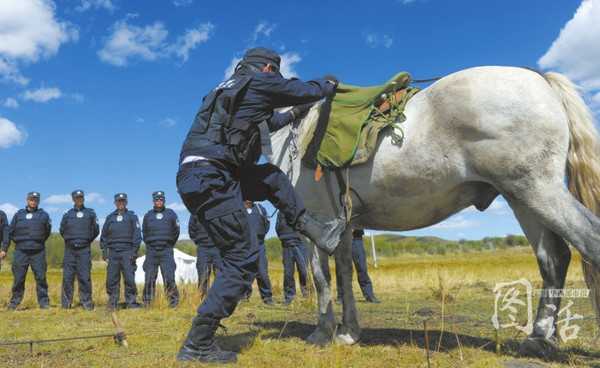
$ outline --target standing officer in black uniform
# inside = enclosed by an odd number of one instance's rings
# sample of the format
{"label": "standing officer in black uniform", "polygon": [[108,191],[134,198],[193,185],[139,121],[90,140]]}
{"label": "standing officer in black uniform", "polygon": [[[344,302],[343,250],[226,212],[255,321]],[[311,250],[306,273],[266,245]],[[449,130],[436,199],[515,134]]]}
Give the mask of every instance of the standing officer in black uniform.
{"label": "standing officer in black uniform", "polygon": [[75,206],[64,213],[60,226],[60,233],[64,239],[65,245],[63,264],[63,275],[61,300],[63,309],[68,309],[72,307],[74,296],[74,284],[76,276],[78,281],[78,288],[80,304],[84,309],[90,311],[94,309],[94,304],[92,298],[91,265],[92,267],[90,246],[92,242],[99,234],[99,228],[98,219],[94,210],[84,206],[84,192],[81,190],[76,190],[72,192],[72,199]]}
{"label": "standing officer in black uniform", "polygon": [[276,232],[282,244],[283,250],[283,258],[284,276],[283,285],[284,301],[281,305],[286,306],[291,304],[296,295],[296,287],[294,274],[297,267],[302,296],[306,299],[308,291],[308,253],[297,232],[288,225],[282,213],[279,211],[276,224]]}
{"label": "standing officer in black uniform", "polygon": [[[274,305],[272,298],[272,288],[270,279],[268,273],[268,262],[264,240],[269,228],[270,223],[267,214],[266,209],[261,205],[245,199],[244,204],[245,205],[251,227],[257,237],[259,249],[258,272],[256,278],[261,298],[266,305]],[[251,285],[246,294],[243,298],[249,299],[252,293]]]}
{"label": "standing officer in black uniform", "polygon": [[43,209],[39,208],[40,194],[35,192],[29,192],[26,200],[27,204],[26,208],[18,210],[13,217],[10,224],[8,241],[3,243],[0,259],[4,258],[10,244],[10,240],[14,241],[15,247],[12,268],[14,279],[12,290],[12,297],[7,310],[15,310],[21,302],[24,296],[27,271],[30,265],[33,272],[36,284],[36,291],[38,303],[44,309],[49,308],[48,284],[46,278],[47,265],[45,243],[51,233],[51,220],[49,216]]}
{"label": "standing officer in black uniform", "polygon": [[197,254],[196,265],[198,276],[198,288],[201,292],[201,298],[205,299],[209,286],[209,282],[211,271],[216,276],[221,269],[223,265],[219,250],[214,244],[203,225],[198,220],[197,216],[191,215],[189,220],[188,229],[188,234],[197,246]]}
{"label": "standing officer in black uniform", "polygon": [[175,276],[176,264],[174,258],[174,252],[173,248],[179,237],[180,231],[179,221],[177,216],[173,210],[165,207],[165,192],[160,190],[154,192],[152,195],[154,207],[146,213],[143,219],[142,230],[144,243],[146,244],[146,257],[143,265],[143,269],[145,273],[145,282],[142,297],[144,307],[149,306],[155,298],[156,281],[158,274],[158,268],[160,267],[163,278],[164,285],[169,307],[176,307],[179,303],[179,292],[176,283]]}
{"label": "standing officer in black uniform", "polygon": [[139,220],[136,214],[126,208],[127,204],[127,194],[123,193],[119,193],[114,196],[115,204],[117,208],[115,211],[108,215],[103,226],[100,241],[103,258],[107,263],[106,290],[109,298],[108,303],[108,309],[116,309],[120,294],[120,279],[122,274],[124,282],[125,308],[139,308],[140,306],[136,300],[138,292],[135,282],[134,270],[134,266],[139,248],[142,240]]}
{"label": "standing officer in black uniform", "polygon": [[[177,355],[177,360],[230,363],[238,360],[235,352],[221,351],[212,339],[222,319],[232,315],[243,292],[247,290],[257,274],[258,247],[243,206],[243,199],[257,201],[268,200],[284,214],[288,223],[315,242],[318,247],[332,254],[346,225],[345,219],[341,216],[327,223],[321,222],[306,212],[305,206],[287,177],[279,168],[271,164],[257,165],[264,144],[266,150],[270,149],[270,132],[289,124],[315,102],[332,93],[338,82],[337,78],[328,75],[305,82],[295,79],[284,79],[279,72],[280,56],[272,50],[259,47],[248,50],[237,66],[233,75],[206,95],[181,150],[177,180],[178,191],[190,213],[196,215],[220,250],[224,265],[198,310],[190,330]],[[275,113],[274,108],[299,105],[284,113]]]}
{"label": "standing officer in black uniform", "polygon": [[[358,282],[364,297],[367,302],[380,303],[380,299],[375,296],[374,294],[372,282],[368,274],[366,259],[366,254],[363,241],[364,231],[363,229],[353,229],[352,234],[353,238],[352,245],[352,257],[356,270]],[[342,277],[336,268],[337,299],[335,303],[340,304],[342,303],[342,289],[340,284]]]}
{"label": "standing officer in black uniform", "polygon": [[[6,244],[6,249],[8,249],[10,240],[9,237],[9,226],[7,217],[5,212],[0,210],[0,252],[5,249],[4,246],[5,242]],[[5,256],[1,256],[3,257],[0,257],[0,270],[1,268],[1,259]]]}

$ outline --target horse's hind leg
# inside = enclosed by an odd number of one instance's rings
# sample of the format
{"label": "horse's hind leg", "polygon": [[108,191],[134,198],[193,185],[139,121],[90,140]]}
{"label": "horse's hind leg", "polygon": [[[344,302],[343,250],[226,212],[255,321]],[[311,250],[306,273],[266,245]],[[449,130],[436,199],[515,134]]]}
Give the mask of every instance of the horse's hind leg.
{"label": "horse's hind leg", "polygon": [[532,246],[536,255],[543,283],[538,309],[531,334],[521,343],[518,353],[521,356],[546,357],[558,348],[558,341],[556,327],[557,314],[560,309],[560,294],[547,292],[553,290],[561,290],[564,286],[568,267],[571,257],[571,253],[563,238],[541,224],[531,211],[513,202],[509,201],[521,226]]}

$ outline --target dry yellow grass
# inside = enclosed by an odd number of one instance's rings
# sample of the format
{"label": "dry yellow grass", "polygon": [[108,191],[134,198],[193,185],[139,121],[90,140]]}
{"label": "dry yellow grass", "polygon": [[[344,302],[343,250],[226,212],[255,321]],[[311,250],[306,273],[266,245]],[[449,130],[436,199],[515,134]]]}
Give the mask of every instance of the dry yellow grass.
{"label": "dry yellow grass", "polygon": [[[354,287],[362,327],[361,342],[354,346],[335,346],[319,347],[305,344],[305,339],[316,326],[316,298],[298,299],[289,307],[268,307],[261,303],[256,285],[252,299],[239,305],[233,316],[222,321],[230,330],[226,333],[218,331],[217,340],[221,347],[239,352],[239,362],[236,366],[259,367],[427,367],[424,326],[428,329],[430,363],[432,367],[494,367],[505,361],[515,361],[515,343],[525,337],[513,329],[500,330],[502,355],[496,355],[496,332],[490,319],[494,311],[494,287],[496,283],[526,278],[538,289],[541,282],[535,258],[529,248],[518,247],[505,250],[436,256],[419,256],[409,255],[392,259],[378,259],[379,268],[369,267],[376,294],[383,300],[381,304],[364,303],[355,278]],[[168,308],[163,292],[159,290],[156,302],[151,309],[118,311],[117,315],[128,337],[129,347],[117,346],[111,338],[103,338],[33,344],[31,354],[29,345],[0,346],[0,366],[47,367],[114,367],[197,366],[175,362],[175,355],[188,330],[200,300],[195,285],[180,286],[182,297],[181,305],[175,309]],[[104,290],[105,271],[102,264],[96,264],[93,277],[96,310],[89,312],[80,309],[60,310],[60,285],[62,274],[60,270],[51,270],[48,275],[52,308],[45,310],[38,309],[34,294],[33,276],[29,273],[23,309],[13,312],[0,312],[0,342],[11,342],[113,334],[115,329],[105,308],[107,299]],[[575,366],[594,366],[600,357],[595,337],[598,333],[588,299],[575,299],[570,311],[585,315],[578,338],[564,344],[561,353],[555,360],[542,363],[552,367]],[[0,303],[4,308],[8,303],[12,278],[10,268],[3,265],[0,275]],[[275,302],[282,302],[282,265],[273,261],[270,270]],[[578,256],[574,254],[568,278],[568,288],[584,288]],[[434,314],[424,317],[413,314],[424,307]],[[336,305],[335,310],[341,318],[341,307]]]}

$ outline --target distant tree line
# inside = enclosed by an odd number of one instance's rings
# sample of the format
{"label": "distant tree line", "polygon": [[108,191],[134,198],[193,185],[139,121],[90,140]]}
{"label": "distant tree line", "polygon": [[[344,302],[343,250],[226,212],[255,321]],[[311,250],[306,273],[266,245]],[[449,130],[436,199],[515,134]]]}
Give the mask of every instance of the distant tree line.
{"label": "distant tree line", "polygon": [[[486,237],[481,240],[468,240],[462,239],[457,242],[434,237],[408,237],[396,235],[378,235],[374,237],[375,248],[378,256],[385,257],[394,257],[406,253],[421,255],[427,254],[434,255],[444,255],[448,253],[454,253],[461,252],[465,253],[474,252],[479,252],[498,249],[504,249],[516,246],[528,246],[529,242],[525,236],[515,235],[509,235],[505,237]],[[371,254],[371,246],[365,246],[366,250],[369,255]],[[370,240],[365,244],[370,245]]]}
{"label": "distant tree line", "polygon": [[[516,246],[528,246],[529,242],[524,236],[516,235],[509,235],[505,237],[486,237],[479,241],[466,240],[462,239],[457,242],[434,237],[408,237],[391,234],[374,235],[375,246],[378,257],[394,257],[407,253],[421,255],[442,255],[459,252],[467,253],[472,252],[479,252],[497,249],[504,249]],[[61,267],[64,254],[64,239],[57,233],[52,233],[46,244],[48,267]],[[282,261],[282,250],[281,243],[278,238],[274,237],[265,240],[265,244],[269,261]],[[196,245],[190,240],[178,241],[175,248],[196,257]],[[102,260],[99,244],[94,242],[91,248],[93,262]],[[3,265],[12,264],[14,243],[12,243],[7,256],[3,261]],[[370,237],[365,237],[365,249],[368,256],[372,256]],[[145,247],[143,244],[139,252],[139,256],[145,255]]]}

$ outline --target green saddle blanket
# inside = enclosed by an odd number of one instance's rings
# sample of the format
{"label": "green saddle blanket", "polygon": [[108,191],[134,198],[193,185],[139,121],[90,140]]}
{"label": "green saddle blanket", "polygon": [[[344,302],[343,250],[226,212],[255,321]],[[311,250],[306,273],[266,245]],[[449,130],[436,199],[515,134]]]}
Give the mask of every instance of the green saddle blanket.
{"label": "green saddle blanket", "polygon": [[[313,137],[303,150],[304,154],[303,161],[308,167],[316,167],[318,162],[325,167],[341,167],[363,163],[369,158],[375,147],[379,132],[387,126],[393,125],[398,116],[402,122],[404,118],[402,112],[407,100],[420,90],[416,87],[409,87],[412,78],[406,71],[397,74],[383,85],[368,87],[361,87],[339,84],[332,100],[328,99],[322,109]],[[389,104],[385,110],[385,102]]]}

